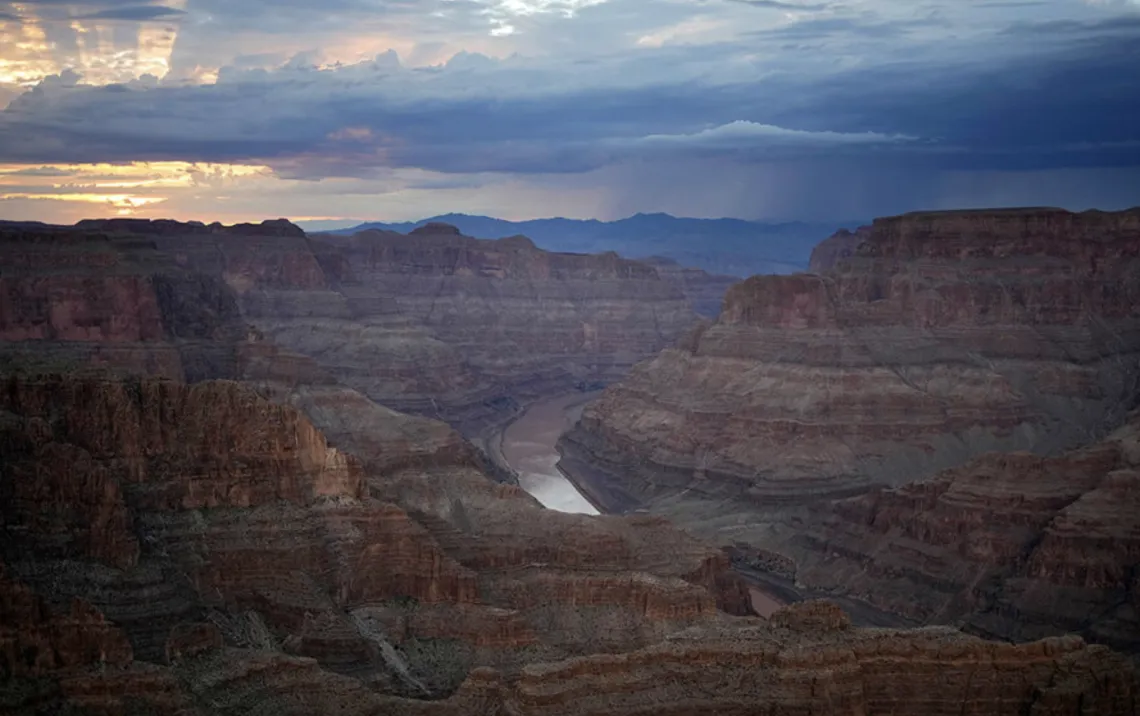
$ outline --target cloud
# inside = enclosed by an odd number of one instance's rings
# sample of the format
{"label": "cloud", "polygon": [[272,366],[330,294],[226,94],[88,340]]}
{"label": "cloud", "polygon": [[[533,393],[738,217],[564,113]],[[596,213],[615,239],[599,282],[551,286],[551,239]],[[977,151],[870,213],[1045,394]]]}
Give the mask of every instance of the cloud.
{"label": "cloud", "polygon": [[834,6],[830,3],[803,3],[789,2],[782,0],[729,0],[735,2],[755,7],[773,9],[784,11],[791,11],[814,12],[826,10]]}
{"label": "cloud", "polygon": [[[602,194],[651,202],[659,194],[686,206],[691,194],[712,208],[723,204],[689,177],[741,176],[757,184],[740,188],[751,196],[778,172],[814,178],[791,184],[806,192],[819,177],[862,171],[916,201],[938,193],[911,193],[907,185],[937,186],[931,176],[1001,172],[1005,176],[1140,166],[1140,72],[1140,27],[1133,7],[1042,0],[968,3],[928,0],[920,4],[770,0],[754,2],[661,0],[649,14],[641,0],[576,1],[518,0],[332,0],[320,6],[304,0],[167,0],[167,5],[140,5],[139,0],[56,2],[23,3],[30,14],[83,12],[90,30],[29,90],[0,112],[0,161],[33,165],[146,160],[256,164],[310,187],[382,187],[385,193],[438,191],[447,198],[510,180],[586,192],[587,182],[610,176]],[[160,29],[146,21],[180,9],[164,55],[151,59],[146,79],[129,50]],[[45,23],[45,46],[65,47],[67,27]],[[426,172],[431,178],[411,182],[407,172]],[[873,191],[858,181],[849,194]],[[651,196],[633,186],[657,186]]]}
{"label": "cloud", "polygon": [[65,177],[74,175],[73,171],[56,167],[43,166],[37,167],[24,168],[13,170],[0,170],[0,176],[19,176],[42,177]]}
{"label": "cloud", "polygon": [[[294,61],[276,70],[226,68],[215,85],[185,86],[139,82],[88,88],[73,73],[45,79],[36,89],[16,99],[0,117],[0,160],[34,163],[131,159],[264,162],[296,176],[362,176],[379,167],[414,167],[443,172],[581,173],[632,156],[741,149],[741,158],[815,156],[822,147],[894,161],[928,162],[931,166],[1014,168],[1127,164],[1136,160],[1136,150],[1118,143],[1140,139],[1133,117],[1140,115],[1140,46],[1131,35],[1105,34],[1092,44],[1066,45],[1052,55],[1015,57],[982,65],[968,58],[953,64],[885,63],[795,75],[783,69],[764,76],[739,59],[741,48],[727,43],[712,53],[700,47],[661,48],[585,66],[565,66],[522,58],[499,60],[469,53],[443,67],[420,69],[368,62],[322,70]],[[721,70],[720,81],[708,81],[705,68],[714,63],[740,68]]]}
{"label": "cloud", "polygon": [[148,21],[166,19],[186,14],[183,10],[164,6],[148,5],[111,8],[87,14],[75,16],[75,19],[86,20],[113,20],[136,21]]}

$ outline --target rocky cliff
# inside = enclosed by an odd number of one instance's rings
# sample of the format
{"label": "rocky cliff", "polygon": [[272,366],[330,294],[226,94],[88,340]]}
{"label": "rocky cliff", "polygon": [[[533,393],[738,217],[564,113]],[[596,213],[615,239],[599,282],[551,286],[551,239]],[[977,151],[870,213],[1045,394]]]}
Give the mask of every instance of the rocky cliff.
{"label": "rocky cliff", "polygon": [[238,382],[208,381],[189,386],[166,380],[18,376],[6,378],[0,388],[2,557],[8,574],[52,604],[67,605],[77,600],[114,624],[135,660],[160,663],[167,653],[193,651],[198,640],[314,658],[321,668],[361,678],[383,692],[421,697],[450,693],[470,669],[483,664],[510,671],[535,658],[559,659],[603,649],[639,648],[683,627],[749,609],[745,586],[731,574],[727,557],[660,521],[549,514],[517,487],[498,484],[462,460],[416,460],[430,442],[371,467],[329,445],[322,433],[294,408],[269,402]]}
{"label": "rocky cliff", "polygon": [[327,376],[387,407],[445,420],[469,433],[511,416],[525,398],[616,379],[636,362],[670,344],[695,322],[694,304],[708,311],[724,281],[699,281],[704,272],[674,272],[663,278],[652,266],[607,254],[560,254],[539,250],[524,236],[491,241],[460,236],[453,226],[431,224],[408,235],[371,231],[348,237],[323,235],[314,241],[286,220],[234,225],[116,219],[82,221],[74,227],[6,225],[0,232],[5,251],[0,282],[0,339],[8,353],[14,344],[50,340],[56,357],[85,364],[95,362],[193,380],[234,376],[234,345],[243,342],[248,322],[277,347],[311,358]]}
{"label": "rocky cliff", "polygon": [[[1005,626],[977,624],[988,633],[1026,637],[1078,628],[1101,639],[1116,619],[1128,631],[1125,612],[1104,614],[1104,627],[1074,617],[1093,602],[1110,608],[1124,592],[1093,580],[1071,592],[1032,581],[1076,567],[1048,567],[1036,556],[1033,576],[998,587],[973,583],[987,570],[1028,569],[1029,547],[1071,499],[1083,515],[1108,501],[1091,488],[1113,471],[1081,460],[1068,471],[1084,477],[1033,484],[994,482],[968,490],[979,493],[973,513],[956,498],[935,529],[926,510],[939,502],[931,483],[889,490],[964,464],[989,451],[1025,451],[1025,457],[998,458],[975,465],[986,476],[1003,460],[1034,475],[1068,463],[1034,462],[1095,441],[1123,422],[1140,395],[1140,218],[1140,211],[1074,214],[1053,209],[914,214],[875,221],[854,253],[823,274],[753,278],[731,288],[719,318],[646,363],[584,410],[580,424],[561,441],[562,465],[600,502],[620,511],[642,505],[723,544],[738,542],[814,569],[797,574],[802,584],[826,585],[870,598],[894,610],[937,621],[969,613],[1002,614]],[[859,500],[846,504],[854,524],[881,525],[859,542],[820,527],[821,503],[874,490],[889,518]],[[1116,561],[1131,549],[1126,538],[1074,547],[1096,563]],[[805,533],[836,554],[834,565],[803,547]],[[1062,490],[1033,508],[1020,490]],[[999,531],[1010,520],[1013,538],[974,532],[983,523]],[[1104,516],[1124,536],[1136,526],[1133,519]],[[897,542],[896,519],[911,526],[913,542]],[[982,477],[949,480],[963,489]],[[975,554],[954,540],[976,539]],[[881,575],[854,575],[879,563]],[[966,607],[950,598],[966,589]]]}
{"label": "rocky cliff", "polygon": [[333,447],[306,417],[231,381],[209,381],[190,386],[166,380],[7,376],[0,386],[0,517],[4,528],[0,548],[0,704],[6,713],[191,714],[470,714],[799,713],[843,707],[845,713],[1132,714],[1140,688],[1132,663],[1074,637],[1014,647],[989,643],[946,629],[915,632],[855,629],[832,604],[801,604],[765,620],[728,614],[746,611],[742,586],[727,570],[726,558],[655,517],[591,517],[546,512],[521,491],[456,464],[373,469]]}
{"label": "rocky cliff", "polygon": [[813,273],[823,273],[836,267],[839,262],[854,255],[858,246],[864,242],[870,235],[872,227],[864,226],[853,232],[846,229],[841,229],[814,247],[811,253],[809,263],[809,270]]}
{"label": "rocky cliff", "polygon": [[874,483],[897,484],[923,477],[990,449],[1021,449],[1052,454],[1105,433],[1135,404],[1140,366],[1140,318],[1132,308],[1140,302],[1140,212],[1070,214],[1059,211],[917,214],[876,221],[858,251],[828,274],[754,277],[731,288],[719,319],[644,364],[585,410],[579,428],[563,442],[567,456],[623,478],[613,484],[635,501],[688,489],[714,496],[766,504],[862,490]]}
{"label": "rocky cliff", "polygon": [[725,275],[711,274],[700,269],[684,267],[674,260],[663,257],[651,257],[640,260],[654,267],[660,276],[679,285],[698,315],[710,319],[715,319],[721,309],[724,297],[729,287],[738,282],[740,277]]}
{"label": "rocky cliff", "polygon": [[1051,458],[1022,453],[990,454],[926,480],[891,489],[880,489],[827,506],[826,517],[808,525],[792,544],[798,558],[797,580],[802,584],[854,594],[876,606],[923,621],[956,622],[982,634],[1025,640],[1066,630],[1126,650],[1140,650],[1140,595],[1135,575],[1140,564],[1140,415],[1133,415],[1125,425],[1094,445]]}
{"label": "rocky cliff", "polygon": [[463,236],[452,226],[431,223],[406,235],[371,230],[349,237],[323,235],[313,244],[340,303],[318,310],[306,292],[245,291],[242,296],[247,316],[278,344],[313,357],[345,383],[377,401],[400,410],[438,417],[474,433],[480,424],[511,413],[516,399],[574,388],[575,384],[614,380],[636,362],[672,342],[694,323],[695,317],[680,284],[661,278],[653,268],[609,253],[596,255],[553,253],[539,250],[523,236],[484,241]]}

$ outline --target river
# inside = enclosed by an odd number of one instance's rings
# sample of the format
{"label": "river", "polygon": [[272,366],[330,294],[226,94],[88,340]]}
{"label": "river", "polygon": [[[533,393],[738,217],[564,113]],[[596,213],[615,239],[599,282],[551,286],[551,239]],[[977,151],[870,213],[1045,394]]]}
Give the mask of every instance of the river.
{"label": "river", "polygon": [[[599,391],[587,393],[580,392],[562,395],[536,402],[492,440],[498,440],[498,452],[504,462],[518,474],[520,486],[547,508],[565,512],[595,515],[600,514],[556,467],[559,457],[555,447],[558,440],[579,419],[583,405],[599,395]],[[766,618],[788,602],[756,580],[751,578],[749,585],[752,605],[756,612]]]}
{"label": "river", "polygon": [[556,467],[559,457],[555,447],[560,436],[576,422],[585,403],[597,396],[600,392],[577,392],[540,401],[529,407],[526,412],[507,426],[501,435],[499,449],[504,460],[519,476],[520,486],[548,508],[564,512],[598,515],[597,511]]}

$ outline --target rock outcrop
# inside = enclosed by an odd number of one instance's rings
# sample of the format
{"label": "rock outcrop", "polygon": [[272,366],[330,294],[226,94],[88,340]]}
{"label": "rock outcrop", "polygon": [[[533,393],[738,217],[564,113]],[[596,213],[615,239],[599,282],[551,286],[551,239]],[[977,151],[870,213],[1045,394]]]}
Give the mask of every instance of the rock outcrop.
{"label": "rock outcrop", "polygon": [[831,270],[837,266],[841,261],[854,255],[857,248],[871,235],[871,227],[865,225],[854,232],[845,229],[841,229],[831,236],[820,243],[812,250],[809,263],[809,270],[813,273],[823,273]]}
{"label": "rock outcrop", "polygon": [[855,595],[875,606],[922,621],[953,622],[983,634],[1022,640],[1068,631],[1121,649],[1140,650],[1140,596],[1135,575],[1140,567],[1140,415],[1134,415],[1126,425],[1094,445],[1052,458],[1024,453],[990,454],[932,478],[893,489],[880,489],[829,505],[826,518],[807,526],[792,544],[798,558],[797,580],[801,583]]}
{"label": "rock outcrop", "polygon": [[[354,677],[382,692],[411,697],[442,696],[454,691],[472,667],[493,666],[507,675],[538,659],[562,658],[654,644],[666,634],[720,617],[723,613],[749,613],[747,588],[732,574],[725,554],[677,531],[661,519],[592,518],[548,512],[517,487],[497,483],[460,460],[416,459],[415,453],[370,467],[330,446],[320,431],[294,408],[270,402],[235,381],[208,381],[190,385],[160,379],[8,376],[0,385],[0,520],[5,571],[53,605],[80,604],[61,622],[94,645],[76,647],[83,659],[102,649],[127,666],[193,662],[219,650],[258,649],[315,660],[320,669]],[[45,662],[22,644],[47,637],[12,634],[11,660],[58,672],[72,662]]]}
{"label": "rock outcrop", "polygon": [[185,270],[159,249],[150,235],[105,233],[93,227],[83,230],[66,227],[7,227],[0,231],[0,361],[20,369],[71,370],[101,366],[107,369],[192,380],[234,375],[237,345],[247,334],[235,296],[217,276]]}
{"label": "rock outcrop", "polygon": [[[4,344],[0,385],[0,712],[9,713],[187,714],[474,714],[795,713],[835,711],[855,713],[1133,713],[1139,688],[1133,664],[1106,649],[1070,637],[1017,646],[993,644],[946,629],[915,632],[855,629],[833,605],[801,604],[765,620],[750,615],[750,595],[723,552],[653,515],[591,517],[549,512],[519,488],[489,479],[471,446],[444,424],[395,412],[344,386],[315,359],[283,350],[241,320],[248,303],[289,292],[346,304],[356,265],[339,250],[314,249],[286,225],[239,228],[197,225],[190,234],[164,223],[145,238],[105,225],[115,268],[95,275],[129,275],[157,308],[157,332],[143,335],[138,310],[119,323],[98,308],[113,282],[87,289],[67,316],[53,308],[78,294],[54,277],[88,272],[89,267],[46,270],[47,292],[19,284],[10,295],[42,307],[50,330],[14,311],[3,326],[41,326]],[[58,267],[88,252],[24,237],[16,260]],[[246,241],[211,269],[187,235]],[[117,377],[84,369],[100,361],[118,372],[168,377]],[[173,235],[185,251],[170,253],[158,244]],[[552,270],[593,271],[583,260]],[[608,257],[613,272],[626,264]]]}
{"label": "rock outcrop", "polygon": [[371,230],[351,237],[322,235],[315,241],[285,220],[231,225],[113,219],[82,221],[74,227],[7,225],[0,228],[4,273],[0,281],[0,340],[8,353],[15,344],[51,341],[53,359],[47,367],[96,363],[190,380],[236,376],[235,356],[250,324],[279,348],[310,357],[327,377],[388,407],[447,421],[470,435],[512,416],[527,398],[617,379],[638,361],[672,343],[697,320],[691,306],[719,304],[717,281],[701,282],[692,272],[663,277],[651,266],[611,254],[550,254],[520,235],[494,241],[462,237],[454,227],[433,223],[406,235]]}
{"label": "rock outcrop", "polygon": [[[1116,457],[1118,438],[1072,455],[1060,454],[1094,442],[1123,422],[1140,395],[1140,212],[1070,214],[1056,209],[918,214],[877,220],[854,253],[823,274],[752,278],[731,288],[719,318],[635,370],[584,410],[581,423],[560,442],[562,465],[599,504],[619,511],[642,506],[706,537],[794,564],[785,570],[802,586],[861,597],[883,608],[925,621],[968,623],[975,631],[1022,639],[1070,631],[1129,648],[1137,643],[1131,599],[1135,513],[1115,509],[1132,501],[1128,463]],[[992,450],[1016,454],[979,458]]]}
{"label": "rock outcrop", "polygon": [[898,484],[923,477],[992,449],[1020,449],[1052,454],[1088,441],[1118,423],[1137,400],[1140,369],[1140,287],[1140,212],[1070,214],[1062,211],[995,211],[912,215],[876,221],[859,251],[828,274],[754,277],[731,288],[719,319],[638,368],[585,409],[579,427],[562,441],[567,467],[586,465],[607,476],[618,503],[646,501],[687,490],[709,497],[766,505],[854,493],[875,484]]}
{"label": "rock outcrop", "polygon": [[270,291],[253,287],[241,293],[246,316],[270,338],[285,348],[309,355],[348,386],[394,409],[443,419],[473,435],[481,425],[512,414],[519,399],[570,389],[577,384],[614,380],[639,360],[670,344],[694,323],[695,317],[679,283],[662,279],[652,267],[610,253],[597,255],[551,253],[537,249],[525,236],[483,241],[463,236],[452,226],[431,223],[406,235],[371,230],[349,237],[322,235],[313,243],[334,296],[314,300],[310,291]]}
{"label": "rock outcrop", "polygon": [[695,312],[704,318],[715,319],[721,309],[724,297],[729,287],[738,282],[741,278],[734,276],[711,274],[700,269],[684,267],[674,260],[663,257],[651,257],[640,260],[654,267],[661,277],[678,284],[692,305]]}
{"label": "rock outcrop", "polygon": [[490,667],[473,668],[446,700],[422,700],[382,695],[361,680],[324,669],[313,659],[285,655],[276,650],[222,647],[220,632],[209,623],[183,626],[171,636],[169,666],[133,660],[125,640],[97,611],[77,603],[70,613],[56,615],[22,584],[0,577],[0,613],[20,620],[0,622],[0,655],[6,686],[2,702],[10,713],[191,714],[234,715],[255,712],[298,714],[409,714],[427,716],[492,716],[496,714],[700,714],[891,713],[920,716],[945,713],[1126,716],[1135,712],[1140,686],[1134,664],[1102,647],[1088,647],[1078,638],[1053,639],[1017,646],[985,642],[946,628],[906,631],[854,629],[832,604],[806,603],[781,610],[770,620],[719,621],[681,631],[643,649],[619,653],[593,653],[559,661],[529,663],[512,676]]}

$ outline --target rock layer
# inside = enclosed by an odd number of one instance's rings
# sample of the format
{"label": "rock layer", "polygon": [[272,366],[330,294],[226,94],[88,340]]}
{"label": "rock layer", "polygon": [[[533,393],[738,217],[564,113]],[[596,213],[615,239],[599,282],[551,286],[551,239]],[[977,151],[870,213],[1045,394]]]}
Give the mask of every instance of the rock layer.
{"label": "rock layer", "polygon": [[952,621],[984,634],[1024,640],[1067,630],[1126,650],[1140,650],[1139,600],[1134,574],[1140,566],[1140,415],[1136,415],[1124,426],[1094,445],[1053,458],[1021,453],[988,455],[928,480],[832,503],[821,523],[807,527],[793,543],[798,557],[797,581],[824,589],[845,591],[882,608],[925,621]]}
{"label": "rock layer", "polygon": [[842,261],[854,255],[857,249],[871,235],[871,226],[864,226],[853,232],[846,229],[841,229],[814,247],[809,260],[809,269],[811,273],[822,273],[832,270]]}
{"label": "rock layer", "polygon": [[[64,625],[73,631],[87,613],[105,615],[115,634],[100,636],[104,616],[92,617],[94,649],[112,650],[100,640],[115,639],[124,666],[195,661],[226,647],[267,650],[313,659],[323,670],[350,675],[385,693],[419,697],[450,694],[474,666],[493,666],[510,675],[530,661],[644,647],[681,628],[749,610],[745,585],[733,577],[726,556],[658,520],[549,514],[516,486],[497,484],[462,459],[390,459],[369,466],[337,450],[297,409],[270,402],[235,381],[207,381],[190,386],[167,380],[11,376],[0,385],[0,449],[5,469],[0,480],[0,513],[6,537],[0,547],[9,572],[55,605],[85,600]],[[10,652],[30,679],[41,658],[26,655],[25,641],[44,638],[17,632]],[[44,612],[23,606],[14,623]],[[41,669],[65,670],[63,663]]]}
{"label": "rock layer", "polygon": [[1140,302],[1140,212],[1070,214],[1059,211],[917,214],[876,221],[856,253],[828,274],[754,277],[731,288],[717,321],[635,369],[628,378],[586,408],[578,428],[561,442],[568,467],[589,465],[617,504],[629,504],[683,491],[765,505],[853,493],[877,483],[897,484],[920,478],[994,448],[1053,453],[1089,440],[1120,421],[1136,400],[1140,361],[1140,318],[1132,308]]}
{"label": "rock layer", "polygon": [[1060,454],[1093,442],[1120,424],[1140,395],[1140,229],[1140,212],[1101,213],[1024,210],[909,215],[875,221],[853,254],[822,275],[752,278],[731,288],[719,319],[646,363],[584,410],[582,422],[561,441],[562,465],[601,503],[620,510],[643,506],[707,537],[781,565],[780,573],[802,588],[858,597],[880,608],[924,622],[965,624],[979,633],[1022,639],[1072,631],[1127,649],[1139,645],[1133,591],[1136,529],[1133,447],[1135,424],[1084,451]]}
{"label": "rock layer", "polygon": [[678,284],[692,305],[695,312],[705,318],[714,319],[720,312],[725,294],[728,288],[739,281],[739,277],[725,275],[711,274],[699,269],[684,267],[672,259],[661,257],[650,257],[641,261],[654,267],[661,277]]}
{"label": "rock layer", "polygon": [[[406,235],[368,230],[350,237],[321,235],[316,249],[339,301],[321,301],[329,310],[318,311],[306,293],[244,293],[245,314],[278,344],[313,357],[347,385],[384,404],[400,410],[442,418],[472,434],[481,423],[512,412],[516,400],[572,388],[576,384],[613,380],[639,360],[674,341],[696,319],[678,283],[662,279],[652,267],[610,253],[597,255],[549,253],[520,236],[491,241],[462,237],[454,227],[431,223]],[[369,357],[385,354],[384,366]]]}
{"label": "rock layer", "polygon": [[[120,341],[136,357],[115,365],[127,371],[153,372],[138,356],[174,355],[179,376],[233,375],[254,383],[43,375],[44,355],[90,358],[115,345],[114,331],[16,341],[41,357],[0,380],[0,626],[0,710],[13,713],[343,714],[659,713],[667,700],[678,713],[798,713],[846,707],[850,713],[1071,713],[1080,708],[1113,715],[1134,711],[1137,687],[1133,665],[1108,651],[1070,638],[1014,647],[991,644],[953,632],[854,630],[833,606],[805,605],[775,615],[770,624],[748,615],[749,591],[730,570],[728,556],[655,516],[603,517],[549,513],[517,487],[488,479],[470,445],[443,424],[390,411],[336,381],[312,359],[284,352],[258,332],[247,330],[231,307],[273,290],[334,299],[353,266],[319,250],[304,260],[299,237],[283,224],[276,244],[257,228],[199,227],[198,235],[248,241],[253,256],[221,261],[217,274],[193,255],[160,254],[126,272],[153,292],[163,331],[152,339]],[[183,236],[175,225],[147,225],[155,236]]]}
{"label": "rock layer", "polygon": [[522,236],[490,241],[461,236],[453,226],[431,224],[408,235],[371,231],[348,237],[321,235],[316,241],[285,220],[235,225],[115,219],[84,221],[74,227],[4,226],[0,232],[6,270],[0,284],[0,344],[52,341],[59,357],[82,363],[97,362],[191,380],[235,376],[234,345],[243,342],[247,321],[280,348],[311,357],[327,376],[387,407],[445,420],[474,436],[483,426],[511,417],[521,399],[614,380],[636,362],[671,343],[697,320],[691,305],[713,303],[716,290],[685,274],[662,276],[651,266],[609,253],[596,255],[547,253]]}

